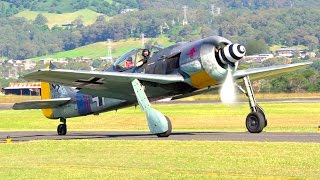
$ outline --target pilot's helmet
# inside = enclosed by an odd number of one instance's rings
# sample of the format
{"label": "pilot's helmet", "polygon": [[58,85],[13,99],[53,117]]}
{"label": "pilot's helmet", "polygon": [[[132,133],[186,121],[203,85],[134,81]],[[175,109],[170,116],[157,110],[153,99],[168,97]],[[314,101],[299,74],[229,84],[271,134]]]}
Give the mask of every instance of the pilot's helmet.
{"label": "pilot's helmet", "polygon": [[130,55],[127,59],[127,61],[132,61],[132,57]]}

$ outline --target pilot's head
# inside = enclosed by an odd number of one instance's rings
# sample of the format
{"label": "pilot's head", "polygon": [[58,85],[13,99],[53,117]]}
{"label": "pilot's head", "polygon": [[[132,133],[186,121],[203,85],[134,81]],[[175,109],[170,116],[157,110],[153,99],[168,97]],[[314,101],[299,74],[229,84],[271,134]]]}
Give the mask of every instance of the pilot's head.
{"label": "pilot's head", "polygon": [[148,49],[144,49],[142,52],[142,56],[144,57],[148,57],[150,55],[150,51]]}
{"label": "pilot's head", "polygon": [[127,58],[127,61],[132,61],[132,57],[131,56]]}

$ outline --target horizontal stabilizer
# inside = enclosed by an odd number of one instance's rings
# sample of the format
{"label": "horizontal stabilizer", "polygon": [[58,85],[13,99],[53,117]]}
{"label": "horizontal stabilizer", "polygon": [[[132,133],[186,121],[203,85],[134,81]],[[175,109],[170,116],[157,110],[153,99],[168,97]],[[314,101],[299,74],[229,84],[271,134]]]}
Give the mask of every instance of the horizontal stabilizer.
{"label": "horizontal stabilizer", "polygon": [[70,98],[60,98],[56,99],[52,99],[40,100],[28,101],[19,103],[15,103],[13,106],[13,109],[16,110],[34,109],[42,109],[55,108],[63,105],[67,103],[72,99]]}

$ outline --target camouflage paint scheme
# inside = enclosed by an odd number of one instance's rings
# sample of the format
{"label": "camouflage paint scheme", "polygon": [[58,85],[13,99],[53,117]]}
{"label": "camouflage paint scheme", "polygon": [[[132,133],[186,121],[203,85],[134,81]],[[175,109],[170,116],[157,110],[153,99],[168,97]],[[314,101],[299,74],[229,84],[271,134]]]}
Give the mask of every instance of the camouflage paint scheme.
{"label": "camouflage paint scheme", "polygon": [[[50,97],[46,99],[49,99],[66,98],[68,97],[72,99],[67,103],[65,105],[54,108],[46,109],[42,109],[43,113],[47,118],[52,119],[57,119],[61,117],[67,118],[72,117],[82,116],[92,114],[98,114],[107,110],[112,110],[118,108],[121,103],[125,104],[123,100],[101,97],[93,96],[81,93],[77,90],[69,87],[63,86],[56,84],[42,83],[42,91],[50,92]],[[48,89],[44,86],[49,86],[50,89]],[[42,99],[45,99],[43,96],[42,95]]]}

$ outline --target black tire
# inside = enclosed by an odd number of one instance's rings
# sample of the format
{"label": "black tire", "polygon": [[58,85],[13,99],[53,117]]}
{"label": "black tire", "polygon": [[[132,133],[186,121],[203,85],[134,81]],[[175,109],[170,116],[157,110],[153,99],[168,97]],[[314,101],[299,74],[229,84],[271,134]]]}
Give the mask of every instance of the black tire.
{"label": "black tire", "polygon": [[168,130],[166,132],[158,134],[155,134],[159,137],[169,137],[171,135],[172,131],[172,125],[170,119],[166,116],[165,116],[168,123]]}
{"label": "black tire", "polygon": [[268,122],[267,123],[267,118],[266,118],[264,110],[257,104],[256,106],[257,110],[257,112],[263,115],[265,120],[265,128],[267,126]]}
{"label": "black tire", "polygon": [[67,125],[65,124],[59,124],[57,128],[57,131],[58,135],[66,135],[67,133]]}
{"label": "black tire", "polygon": [[249,113],[246,119],[246,126],[247,130],[251,133],[259,133],[264,129],[266,120],[265,121],[264,115],[258,112],[252,112],[250,113]]}

